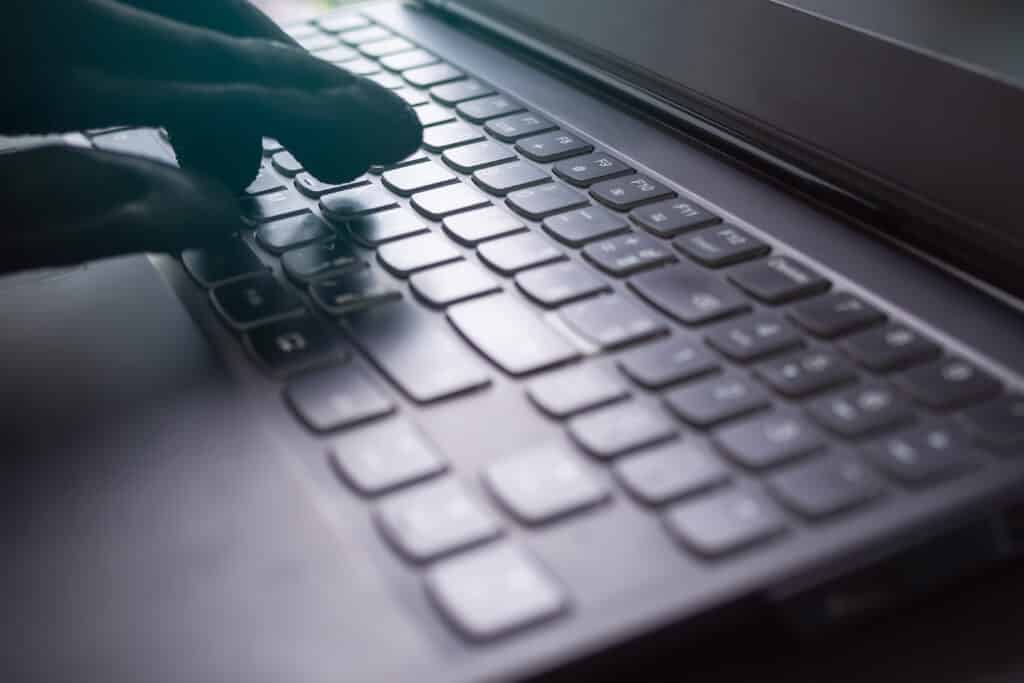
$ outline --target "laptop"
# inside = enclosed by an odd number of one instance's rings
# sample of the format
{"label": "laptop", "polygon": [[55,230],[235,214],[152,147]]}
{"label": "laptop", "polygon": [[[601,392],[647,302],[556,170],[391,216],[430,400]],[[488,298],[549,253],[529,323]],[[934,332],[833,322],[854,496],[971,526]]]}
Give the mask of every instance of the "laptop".
{"label": "laptop", "polygon": [[[3,677],[13,681],[508,681],[555,674],[574,680],[636,669],[641,652],[671,674],[687,670],[672,655],[703,634],[763,618],[801,635],[861,620],[1019,554],[1024,546],[1024,229],[1018,166],[1024,147],[1024,73],[1014,55],[1013,12],[983,2],[951,8],[909,3],[744,0],[728,3],[591,0],[439,0],[364,4],[286,27],[302,45],[401,94],[425,124],[422,151],[342,185],[325,185],[269,139],[260,176],[239,203],[253,229],[218,247],[169,256],[135,256],[0,279],[0,430],[10,464]],[[174,160],[159,130],[87,131],[87,144]]]}

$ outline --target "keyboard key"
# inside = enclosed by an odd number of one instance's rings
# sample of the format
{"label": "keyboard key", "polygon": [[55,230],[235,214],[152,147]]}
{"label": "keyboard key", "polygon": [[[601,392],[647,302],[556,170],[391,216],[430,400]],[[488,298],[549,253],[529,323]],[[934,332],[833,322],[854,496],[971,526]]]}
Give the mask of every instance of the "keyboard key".
{"label": "keyboard key", "polygon": [[314,199],[318,199],[327,194],[338,191],[368,184],[369,182],[365,176],[346,183],[336,184],[325,183],[317,179],[308,173],[300,173],[295,178],[295,186],[298,191],[307,197]]}
{"label": "keyboard key", "polygon": [[657,407],[633,401],[627,401],[572,418],[569,423],[569,431],[574,440],[590,454],[603,459],[608,459],[652,445],[677,438],[678,431],[673,421]]}
{"label": "keyboard key", "polygon": [[725,490],[688,502],[678,503],[668,510],[665,519],[666,525],[675,538],[697,554],[711,558],[722,556],[774,538],[783,532],[786,527],[783,514],[762,497],[740,490]]}
{"label": "keyboard key", "polygon": [[346,326],[352,338],[393,383],[414,400],[421,403],[428,403],[483,387],[490,383],[490,376],[484,363],[441,322],[417,304],[400,302],[357,314],[346,319]]}
{"label": "keyboard key", "polygon": [[330,273],[350,267],[357,262],[357,257],[351,246],[347,241],[339,240],[333,240],[328,242],[321,242],[285,252],[281,258],[282,267],[286,275],[295,282],[301,285]]}
{"label": "keyboard key", "polygon": [[397,194],[407,197],[415,193],[457,182],[458,178],[452,173],[433,161],[428,161],[421,163],[415,164],[384,172],[381,177],[384,185]]}
{"label": "keyboard key", "polygon": [[694,260],[703,265],[714,268],[730,265],[762,256],[770,252],[769,245],[736,227],[731,225],[723,225],[706,228],[693,233],[681,236],[674,241],[676,248]]}
{"label": "keyboard key", "polygon": [[975,440],[1000,450],[1016,449],[1020,453],[1019,447],[1024,441],[1024,396],[1010,394],[969,408],[959,415],[960,422]]}
{"label": "keyboard key", "polygon": [[587,187],[598,181],[633,173],[633,169],[617,159],[602,152],[598,152],[588,155],[559,162],[553,166],[554,173],[571,184],[581,187]]}
{"label": "keyboard key", "polygon": [[941,348],[911,328],[898,324],[890,324],[855,334],[839,342],[840,347],[858,363],[876,371],[887,371],[923,362],[939,355]]}
{"label": "keyboard key", "polygon": [[781,413],[771,413],[743,421],[720,429],[714,436],[715,444],[734,461],[749,468],[760,469],[775,466],[781,463],[810,454],[825,447],[826,443],[821,433],[814,427],[796,415]]}
{"label": "keyboard key", "polygon": [[828,281],[810,269],[785,256],[777,256],[738,267],[730,272],[729,278],[732,282],[751,295],[765,303],[782,303],[826,290],[831,285]]}
{"label": "keyboard key", "polygon": [[629,389],[614,376],[600,368],[590,365],[573,368],[546,375],[533,380],[527,386],[527,394],[531,401],[541,410],[552,417],[563,418],[627,398],[630,394]]}
{"label": "keyboard key", "polygon": [[659,505],[724,484],[729,480],[729,474],[718,458],[693,441],[677,441],[642,451],[638,454],[622,458],[613,464],[613,473],[630,494],[642,502],[651,505]]}
{"label": "keyboard key", "polygon": [[523,112],[488,120],[484,125],[485,130],[491,135],[504,142],[514,142],[518,139],[557,128],[554,124],[540,116],[531,112]]}
{"label": "keyboard key", "polygon": [[534,161],[547,163],[552,162],[570,157],[593,152],[593,146],[573,134],[563,131],[556,130],[551,132],[522,139],[516,145],[516,149],[521,153]]}
{"label": "keyboard key", "polygon": [[647,230],[660,237],[667,238],[672,238],[682,233],[702,226],[721,221],[718,217],[694,202],[684,198],[674,198],[634,209],[630,214],[630,218]]}
{"label": "keyboard key", "polygon": [[533,300],[545,306],[553,307],[610,290],[609,286],[599,277],[590,270],[574,262],[565,262],[523,272],[515,276],[516,283],[523,292]]}
{"label": "keyboard key", "polygon": [[665,401],[675,414],[687,422],[697,427],[707,427],[766,408],[770,405],[767,395],[760,388],[746,380],[735,377],[725,376],[707,380],[673,390],[665,396]]}
{"label": "keyboard key", "polygon": [[797,398],[803,397],[856,379],[856,374],[851,366],[839,355],[829,350],[811,350],[763,364],[756,371],[759,378],[782,395]]}
{"label": "keyboard key", "polygon": [[380,59],[379,63],[386,69],[393,72],[399,72],[410,69],[429,65],[438,62],[438,58],[434,55],[421,49],[417,49],[387,56]]}
{"label": "keyboard key", "polygon": [[613,294],[589,299],[560,308],[560,315],[572,330],[591,343],[603,349],[610,349],[633,343],[668,332],[668,327],[660,320],[642,307],[620,295]]}
{"label": "keyboard key", "polygon": [[676,337],[660,342],[642,347],[620,357],[618,363],[622,371],[635,382],[647,388],[656,389],[704,375],[720,369],[719,363],[714,355],[698,342]]}
{"label": "keyboard key", "polygon": [[750,306],[736,290],[713,274],[685,265],[666,267],[638,275],[629,281],[630,287],[649,303],[676,319],[687,324],[699,324],[748,310]]}
{"label": "keyboard key", "polygon": [[510,163],[484,168],[474,173],[473,178],[476,183],[486,191],[499,196],[503,196],[512,191],[552,181],[549,175],[526,161],[515,161]]}
{"label": "keyboard key", "polygon": [[448,309],[447,316],[452,325],[481,353],[508,373],[514,375],[521,375],[537,371],[579,358],[579,352],[535,314],[533,310],[518,300],[507,295],[495,295],[456,305]]}
{"label": "keyboard key", "polygon": [[319,33],[311,33],[300,38],[295,39],[298,44],[309,52],[316,52],[328,50],[338,45],[337,41],[332,37]]}
{"label": "keyboard key", "polygon": [[392,90],[406,90],[404,81],[397,75],[390,73],[380,73],[368,76],[369,80],[373,81],[382,87]]}
{"label": "keyboard key", "polygon": [[337,64],[357,59],[361,56],[358,51],[348,46],[334,44],[334,45],[317,51],[315,56],[322,60]]}
{"label": "keyboard key", "polygon": [[211,298],[217,310],[232,327],[238,330],[242,330],[275,320],[300,314],[303,310],[302,301],[290,290],[281,285],[270,273],[263,273],[216,286],[211,292]]}
{"label": "keyboard key", "polygon": [[437,86],[430,89],[430,95],[437,101],[449,106],[454,106],[461,102],[495,94],[494,90],[490,87],[473,79],[468,79],[460,81]]}
{"label": "keyboard key", "polygon": [[486,641],[552,618],[565,611],[567,604],[562,588],[520,550],[508,544],[497,544],[446,561],[431,569],[426,576],[427,587],[433,601],[462,635],[471,640]]}
{"label": "keyboard key", "polygon": [[459,121],[430,127],[423,132],[423,146],[433,152],[441,152],[452,147],[483,140],[484,136],[475,128],[465,123]]}
{"label": "keyboard key", "polygon": [[311,429],[318,432],[333,431],[388,415],[394,410],[394,404],[353,364],[349,363],[329,368],[312,370],[292,379],[285,391],[286,399],[301,420]]}
{"label": "keyboard key", "polygon": [[818,519],[834,515],[868,503],[882,493],[883,487],[877,475],[853,456],[845,455],[811,462],[799,465],[772,476],[769,480],[769,489],[783,504],[808,518]]}
{"label": "keyboard key", "polygon": [[646,176],[638,175],[632,175],[627,177],[603,181],[591,186],[590,191],[591,196],[606,205],[621,211],[627,211],[648,202],[675,196],[673,191],[659,182]]}
{"label": "keyboard key", "polygon": [[273,155],[271,160],[274,167],[277,171],[289,177],[293,177],[303,170],[301,163],[289,152],[285,151],[280,151]]}
{"label": "keyboard key", "polygon": [[413,292],[423,300],[435,307],[441,307],[499,291],[502,287],[490,274],[477,264],[465,261],[435,268],[413,275],[410,279],[410,285]]}
{"label": "keyboard key", "polygon": [[547,217],[542,224],[545,231],[563,243],[575,247],[580,247],[589,242],[629,230],[629,226],[623,219],[599,207],[586,207]]}
{"label": "keyboard key", "polygon": [[368,76],[381,73],[381,67],[375,61],[364,58],[356,58],[358,59],[348,60],[335,65],[357,76]]}
{"label": "keyboard key", "polygon": [[483,262],[503,275],[510,276],[521,270],[565,259],[565,255],[548,240],[534,233],[528,232],[486,242],[477,247],[479,256]]}
{"label": "keyboard key", "polygon": [[642,234],[632,233],[587,246],[583,252],[585,258],[609,275],[624,277],[646,269],[674,262],[675,258],[671,251],[660,243]]}
{"label": "keyboard key", "polygon": [[609,491],[589,470],[590,465],[581,461],[577,455],[560,444],[549,444],[530,451],[501,459],[487,467],[483,475],[484,482],[503,506],[522,522],[528,524],[542,524],[592,507],[610,499]]}
{"label": "keyboard key", "polygon": [[446,469],[446,463],[419,431],[403,420],[384,421],[377,427],[359,431],[335,441],[330,445],[328,453],[332,463],[345,481],[358,492],[369,495],[375,495],[435,476]]}
{"label": "keyboard key", "polygon": [[954,477],[965,473],[978,465],[976,458],[972,455],[970,441],[960,430],[950,426],[932,424],[919,427],[885,439],[869,448],[868,454],[872,462],[884,472],[907,486],[922,486]]}
{"label": "keyboard key", "polygon": [[897,426],[913,419],[913,413],[902,399],[890,387],[876,383],[871,383],[833,395],[827,396],[816,400],[807,405],[807,412],[816,422],[831,431],[845,437],[856,438]]}
{"label": "keyboard key", "polygon": [[242,213],[250,223],[258,224],[310,211],[307,205],[297,194],[289,190],[281,190],[250,197],[243,198],[240,202]]}
{"label": "keyboard key", "polygon": [[310,212],[293,217],[265,223],[256,232],[256,239],[260,246],[274,254],[279,254],[288,249],[333,237],[333,231],[320,217]]}
{"label": "keyboard key", "polygon": [[358,187],[324,195],[320,200],[320,208],[328,218],[333,220],[349,218],[377,212],[396,207],[398,204],[396,199],[382,188],[371,185]]}
{"label": "keyboard key", "polygon": [[755,314],[733,322],[729,322],[717,327],[706,336],[706,340],[709,345],[731,359],[743,362],[748,362],[801,345],[803,340],[790,324],[772,314]]}
{"label": "keyboard key", "polygon": [[418,216],[404,208],[397,208],[369,215],[357,217],[347,221],[346,226],[347,231],[354,241],[364,246],[372,248],[387,242],[427,232],[429,228]]}
{"label": "keyboard key", "polygon": [[244,336],[244,344],[253,356],[272,374],[283,376],[305,368],[331,360],[344,361],[348,354],[341,349],[323,324],[318,320],[309,316],[299,316],[262,325],[249,330]]}
{"label": "keyboard key", "polygon": [[384,281],[366,264],[360,263],[333,274],[329,277],[317,280],[310,285],[310,294],[319,307],[331,315],[343,315],[399,299],[401,295],[399,291]]}
{"label": "keyboard key", "polygon": [[454,479],[446,478],[426,483],[384,499],[378,506],[376,517],[383,534],[403,556],[413,561],[424,562],[495,538],[502,533],[497,517],[470,495]]}
{"label": "keyboard key", "polygon": [[368,168],[371,174],[379,175],[388,170],[422,162],[430,158],[421,150],[418,150],[401,160],[392,164],[384,165],[372,165]]}
{"label": "keyboard key", "polygon": [[467,246],[474,246],[483,241],[526,230],[525,224],[518,218],[498,207],[489,206],[484,208],[474,210],[446,217],[443,221],[443,227],[448,234],[458,242]]}
{"label": "keyboard key", "polygon": [[505,147],[492,141],[483,141],[446,150],[441,157],[451,167],[463,173],[471,173],[479,169],[516,159],[515,155]]}
{"label": "keyboard key", "polygon": [[320,31],[314,26],[307,23],[301,23],[287,26],[286,25],[283,29],[288,35],[297,40],[314,36],[320,35]]}
{"label": "keyboard key", "polygon": [[415,194],[412,199],[412,206],[425,216],[433,220],[440,220],[448,215],[488,205],[490,201],[487,197],[474,188],[462,182]]}
{"label": "keyboard key", "polygon": [[463,102],[456,106],[456,111],[469,121],[479,124],[491,119],[522,111],[524,108],[517,102],[503,95],[499,95]]}
{"label": "keyboard key", "polygon": [[270,156],[283,149],[282,145],[276,140],[264,137],[261,140],[263,156]]}
{"label": "keyboard key", "polygon": [[370,24],[369,20],[360,15],[346,11],[344,12],[332,13],[318,18],[315,21],[323,31],[330,33],[338,33],[368,26]]}
{"label": "keyboard key", "polygon": [[398,37],[392,37],[381,40],[363,43],[360,44],[359,51],[368,57],[377,58],[413,49],[415,46],[404,38]]}
{"label": "keyboard key", "polygon": [[402,87],[393,89],[395,94],[402,98],[409,106],[415,107],[429,102],[427,95],[420,91],[407,87]]}
{"label": "keyboard key", "polygon": [[400,277],[406,277],[414,272],[462,259],[462,255],[445,239],[433,233],[426,233],[381,245],[377,253],[379,262],[392,273]]}
{"label": "keyboard key", "polygon": [[817,336],[831,339],[855,330],[881,322],[885,319],[885,315],[854,295],[844,292],[831,292],[793,306],[789,312],[790,317],[802,327]]}
{"label": "keyboard key", "polygon": [[190,249],[182,252],[182,262],[189,273],[199,285],[208,288],[219,284],[268,270],[246,243],[239,239],[230,239],[217,246],[203,249]]}
{"label": "keyboard key", "polygon": [[448,122],[455,121],[455,116],[451,111],[445,108],[432,103],[429,103],[413,108],[422,127],[427,127]]}
{"label": "keyboard key", "polygon": [[256,195],[278,190],[284,189],[282,182],[264,165],[261,165],[256,177],[245,190],[245,194]]}
{"label": "keyboard key", "polygon": [[894,384],[918,402],[935,410],[949,410],[994,396],[1001,390],[1000,382],[968,362],[955,358],[947,358],[940,361],[917,367],[904,372],[894,379]]}
{"label": "keyboard key", "polygon": [[507,202],[511,208],[528,218],[535,220],[539,220],[553,214],[583,206],[588,203],[585,197],[561,184],[551,183],[543,186],[515,191],[508,195]]}
{"label": "keyboard key", "polygon": [[366,43],[387,39],[393,37],[393,34],[388,30],[378,26],[369,26],[367,27],[343,31],[339,36],[341,40],[350,45],[359,45]]}
{"label": "keyboard key", "polygon": [[402,73],[403,78],[413,86],[424,88],[462,79],[466,76],[463,72],[448,64],[439,63],[405,70]]}

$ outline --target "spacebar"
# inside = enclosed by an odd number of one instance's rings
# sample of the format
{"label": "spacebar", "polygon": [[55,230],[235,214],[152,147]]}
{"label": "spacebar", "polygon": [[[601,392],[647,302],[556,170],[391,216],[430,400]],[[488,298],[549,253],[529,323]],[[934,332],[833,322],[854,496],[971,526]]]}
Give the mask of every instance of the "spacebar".
{"label": "spacebar", "polygon": [[380,370],[408,396],[417,402],[426,403],[485,386],[491,382],[487,366],[442,322],[408,302],[402,301],[381,306],[346,318],[345,327],[354,341]]}

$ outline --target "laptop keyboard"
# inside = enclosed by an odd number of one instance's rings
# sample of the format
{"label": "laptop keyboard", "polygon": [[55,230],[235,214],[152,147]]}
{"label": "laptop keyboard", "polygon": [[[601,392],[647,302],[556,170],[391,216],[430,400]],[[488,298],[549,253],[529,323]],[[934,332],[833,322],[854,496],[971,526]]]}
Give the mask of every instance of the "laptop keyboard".
{"label": "laptop keyboard", "polygon": [[[309,51],[394,90],[415,108],[425,128],[423,151],[343,185],[322,184],[274,140],[264,140],[264,167],[241,203],[254,231],[219,248],[182,254],[183,264],[262,368],[286,382],[285,399],[302,423],[317,434],[346,430],[355,446],[328,454],[342,481],[372,504],[383,541],[423,576],[427,592],[448,623],[470,640],[487,640],[569,612],[573,592],[505,531],[516,524],[531,528],[598,511],[616,497],[656,514],[682,553],[734,562],[778,540],[795,524],[824,523],[978,470],[993,452],[1007,454],[1024,443],[1024,401],[978,367],[952,355],[906,322],[832,283],[814,268],[606,151],[361,15],[343,13],[288,29]],[[520,379],[524,400],[565,430],[569,440],[495,461],[483,470],[481,496],[452,476],[453,463],[423,436],[383,387],[388,383],[416,403],[470,400],[501,374]],[[351,351],[335,334],[337,325],[382,374],[382,381],[347,361]],[[611,479],[595,477],[597,468],[610,469]],[[611,353],[614,365],[594,363]]]}

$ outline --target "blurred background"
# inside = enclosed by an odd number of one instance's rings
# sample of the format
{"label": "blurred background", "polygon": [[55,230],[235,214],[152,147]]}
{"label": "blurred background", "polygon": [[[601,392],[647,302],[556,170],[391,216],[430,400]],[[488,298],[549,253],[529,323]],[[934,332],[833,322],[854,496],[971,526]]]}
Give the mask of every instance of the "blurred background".
{"label": "blurred background", "polygon": [[327,9],[353,3],[357,0],[253,0],[253,2],[274,19],[280,22],[303,19],[321,13]]}

